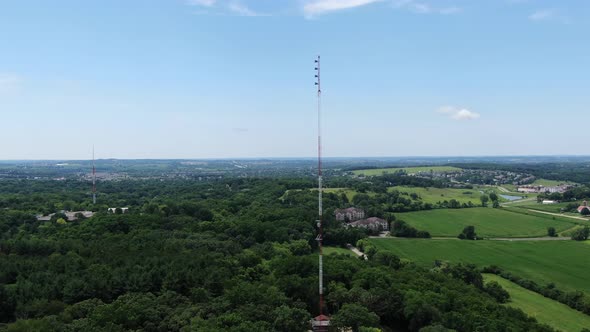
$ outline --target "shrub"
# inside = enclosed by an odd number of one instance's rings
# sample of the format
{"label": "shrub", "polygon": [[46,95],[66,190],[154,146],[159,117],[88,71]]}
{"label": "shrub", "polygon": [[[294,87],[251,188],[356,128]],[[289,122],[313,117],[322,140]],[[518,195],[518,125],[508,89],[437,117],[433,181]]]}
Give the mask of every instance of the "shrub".
{"label": "shrub", "polygon": [[508,292],[502,288],[500,284],[494,281],[491,281],[484,286],[484,291],[494,298],[495,299],[500,303],[505,303],[509,300],[510,296]]}
{"label": "shrub", "polygon": [[464,228],[462,233],[460,234],[459,234],[458,238],[464,240],[462,239],[471,240],[476,240],[477,238],[477,236],[475,232],[475,227],[473,226],[468,226]]}
{"label": "shrub", "polygon": [[578,229],[573,232],[571,236],[572,240],[580,241],[584,241],[588,239],[590,232],[590,228],[587,226],[583,227],[585,228]]}

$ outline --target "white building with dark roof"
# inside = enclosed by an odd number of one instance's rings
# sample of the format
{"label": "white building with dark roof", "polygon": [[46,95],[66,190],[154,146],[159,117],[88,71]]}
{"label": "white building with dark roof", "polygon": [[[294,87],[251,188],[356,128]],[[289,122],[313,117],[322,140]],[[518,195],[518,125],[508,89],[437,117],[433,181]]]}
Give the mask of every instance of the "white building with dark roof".
{"label": "white building with dark roof", "polygon": [[362,219],[366,216],[364,210],[358,208],[352,207],[345,209],[336,209],[334,213],[337,221],[353,221],[357,220]]}
{"label": "white building with dark roof", "polygon": [[370,217],[370,218],[354,221],[347,224],[350,227],[356,227],[370,229],[374,231],[388,231],[389,229],[389,225],[387,221],[383,219],[375,217]]}

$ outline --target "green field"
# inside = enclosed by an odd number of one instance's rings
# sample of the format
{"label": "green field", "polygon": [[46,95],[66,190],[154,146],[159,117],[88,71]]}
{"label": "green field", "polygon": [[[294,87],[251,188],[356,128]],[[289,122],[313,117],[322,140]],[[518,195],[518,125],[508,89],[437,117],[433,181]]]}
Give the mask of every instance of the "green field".
{"label": "green field", "polygon": [[[544,204],[528,201],[530,202],[517,202],[513,204],[510,204],[510,207],[516,207],[524,209],[529,209],[542,211],[554,213],[561,213],[561,208],[566,208],[568,204],[571,204],[571,202],[564,202],[552,204]],[[567,215],[580,217],[581,215],[576,212],[563,212]],[[583,202],[575,202],[578,207]]]}
{"label": "green field", "polygon": [[324,255],[337,254],[342,254],[353,257],[358,257],[350,250],[345,248],[337,247],[323,247],[323,253]]}
{"label": "green field", "polygon": [[536,185],[541,185],[546,187],[551,186],[556,186],[562,184],[573,184],[573,182],[567,181],[560,181],[544,179],[537,179],[531,184]]}
{"label": "green field", "polygon": [[410,167],[388,168],[373,169],[357,170],[353,171],[353,174],[358,175],[373,176],[377,176],[382,175],[386,173],[394,173],[398,171],[403,170],[409,174],[413,174],[421,172],[431,172],[429,171],[438,172],[449,172],[462,170],[460,168],[448,166],[424,166],[422,167]]}
{"label": "green field", "polygon": [[582,330],[582,328],[590,326],[590,317],[563,304],[526,289],[514,283],[499,276],[491,274],[483,274],[484,282],[497,281],[510,295],[511,299],[507,305],[520,309],[530,316],[535,318],[540,322],[562,331],[568,331],[577,332]]}
{"label": "green field", "polygon": [[456,237],[467,226],[474,226],[478,236],[483,237],[535,237],[547,235],[547,227],[555,227],[558,232],[573,228],[577,223],[564,217],[554,217],[549,215],[517,213],[502,209],[484,208],[471,208],[467,209],[439,209],[396,214],[396,218],[404,221],[418,229],[428,231],[433,236]]}
{"label": "green field", "polygon": [[414,193],[420,196],[423,202],[434,204],[438,202],[448,201],[454,199],[461,203],[468,203],[470,200],[473,204],[477,205],[481,204],[480,199],[481,194],[478,189],[464,189],[442,188],[438,188],[430,187],[426,188],[420,187],[413,187],[397,186],[388,188],[389,191],[396,190],[402,193],[407,193],[409,194]]}
{"label": "green field", "polygon": [[544,204],[532,202],[528,202],[528,204],[515,204],[510,206],[512,206],[526,209],[530,209],[543,211],[555,213],[560,213],[562,208],[565,208],[569,203]]}
{"label": "green field", "polygon": [[388,250],[403,258],[409,259],[424,267],[432,267],[434,260],[442,260],[457,262],[473,263],[480,266],[496,265],[520,277],[532,280],[542,285],[553,282],[562,290],[580,290],[590,294],[590,284],[588,280],[588,272],[590,268],[590,246],[588,242],[564,241],[485,241],[440,240],[410,239],[384,239],[370,239],[370,241],[380,250]]}
{"label": "green field", "polygon": [[[328,193],[334,193],[338,195],[342,194],[342,193],[346,194],[347,197],[350,202],[353,198],[358,192],[353,189],[347,188],[325,188],[324,187],[323,192]],[[368,195],[373,195],[375,194],[369,192]]]}

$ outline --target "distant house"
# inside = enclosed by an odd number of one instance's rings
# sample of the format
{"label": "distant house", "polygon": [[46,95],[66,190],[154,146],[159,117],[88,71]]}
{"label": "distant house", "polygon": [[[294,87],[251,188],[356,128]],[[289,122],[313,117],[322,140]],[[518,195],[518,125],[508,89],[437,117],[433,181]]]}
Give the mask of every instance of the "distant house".
{"label": "distant house", "polygon": [[526,185],[518,187],[517,190],[518,192],[529,193],[563,193],[574,186],[570,185],[572,184],[559,184],[561,185],[547,187],[540,185]]}
{"label": "distant house", "polygon": [[582,205],[577,208],[578,213],[582,213],[583,210],[586,209],[590,211],[590,207],[588,206],[588,202],[586,201],[584,201]]}
{"label": "distant house", "polygon": [[42,215],[36,215],[36,219],[39,221],[49,221],[51,218],[55,213],[47,215],[46,216]]}
{"label": "distant house", "polygon": [[389,230],[389,226],[387,221],[383,219],[375,217],[370,217],[370,218],[354,221],[347,224],[350,227],[356,227],[370,229],[374,231],[385,231]]}
{"label": "distant house", "polygon": [[555,204],[559,202],[552,200],[544,200],[543,199],[542,204],[547,204],[545,205],[551,204]]}
{"label": "distant house", "polygon": [[334,213],[337,221],[353,221],[365,218],[365,214],[364,210],[358,208],[352,207],[351,208],[343,209],[336,209]]}
{"label": "distant house", "polygon": [[[85,218],[89,218],[93,216],[95,214],[91,211],[60,211],[60,213],[62,213],[66,216],[68,221],[74,221],[78,219],[78,215],[80,214],[81,215]],[[51,219],[55,214],[56,213],[53,213],[46,216],[41,215],[37,215],[36,217],[38,221],[50,221]]]}
{"label": "distant house", "polygon": [[95,214],[91,211],[74,211],[70,212],[65,212],[65,214],[67,217],[69,221],[77,220],[78,219],[78,215],[82,215],[85,218],[89,218],[93,216]]}
{"label": "distant house", "polygon": [[124,207],[122,208],[108,208],[108,212],[112,213],[116,213],[116,211],[117,209],[121,209],[122,213],[127,213],[129,209],[128,207]]}
{"label": "distant house", "polygon": [[518,192],[527,193],[535,193],[539,192],[537,188],[529,187],[520,187],[516,189]]}

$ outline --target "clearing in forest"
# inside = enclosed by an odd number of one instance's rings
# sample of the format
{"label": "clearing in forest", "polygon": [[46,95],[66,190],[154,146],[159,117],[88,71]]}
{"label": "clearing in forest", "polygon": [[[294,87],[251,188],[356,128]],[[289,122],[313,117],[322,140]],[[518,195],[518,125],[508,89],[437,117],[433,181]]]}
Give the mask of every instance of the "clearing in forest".
{"label": "clearing in forest", "polygon": [[574,220],[563,217],[524,212],[519,213],[499,208],[465,208],[463,209],[439,209],[395,214],[396,218],[404,221],[418,229],[428,231],[432,236],[455,237],[467,226],[474,226],[478,237],[538,237],[547,236],[547,227],[553,227],[559,232],[572,228],[577,224]]}

